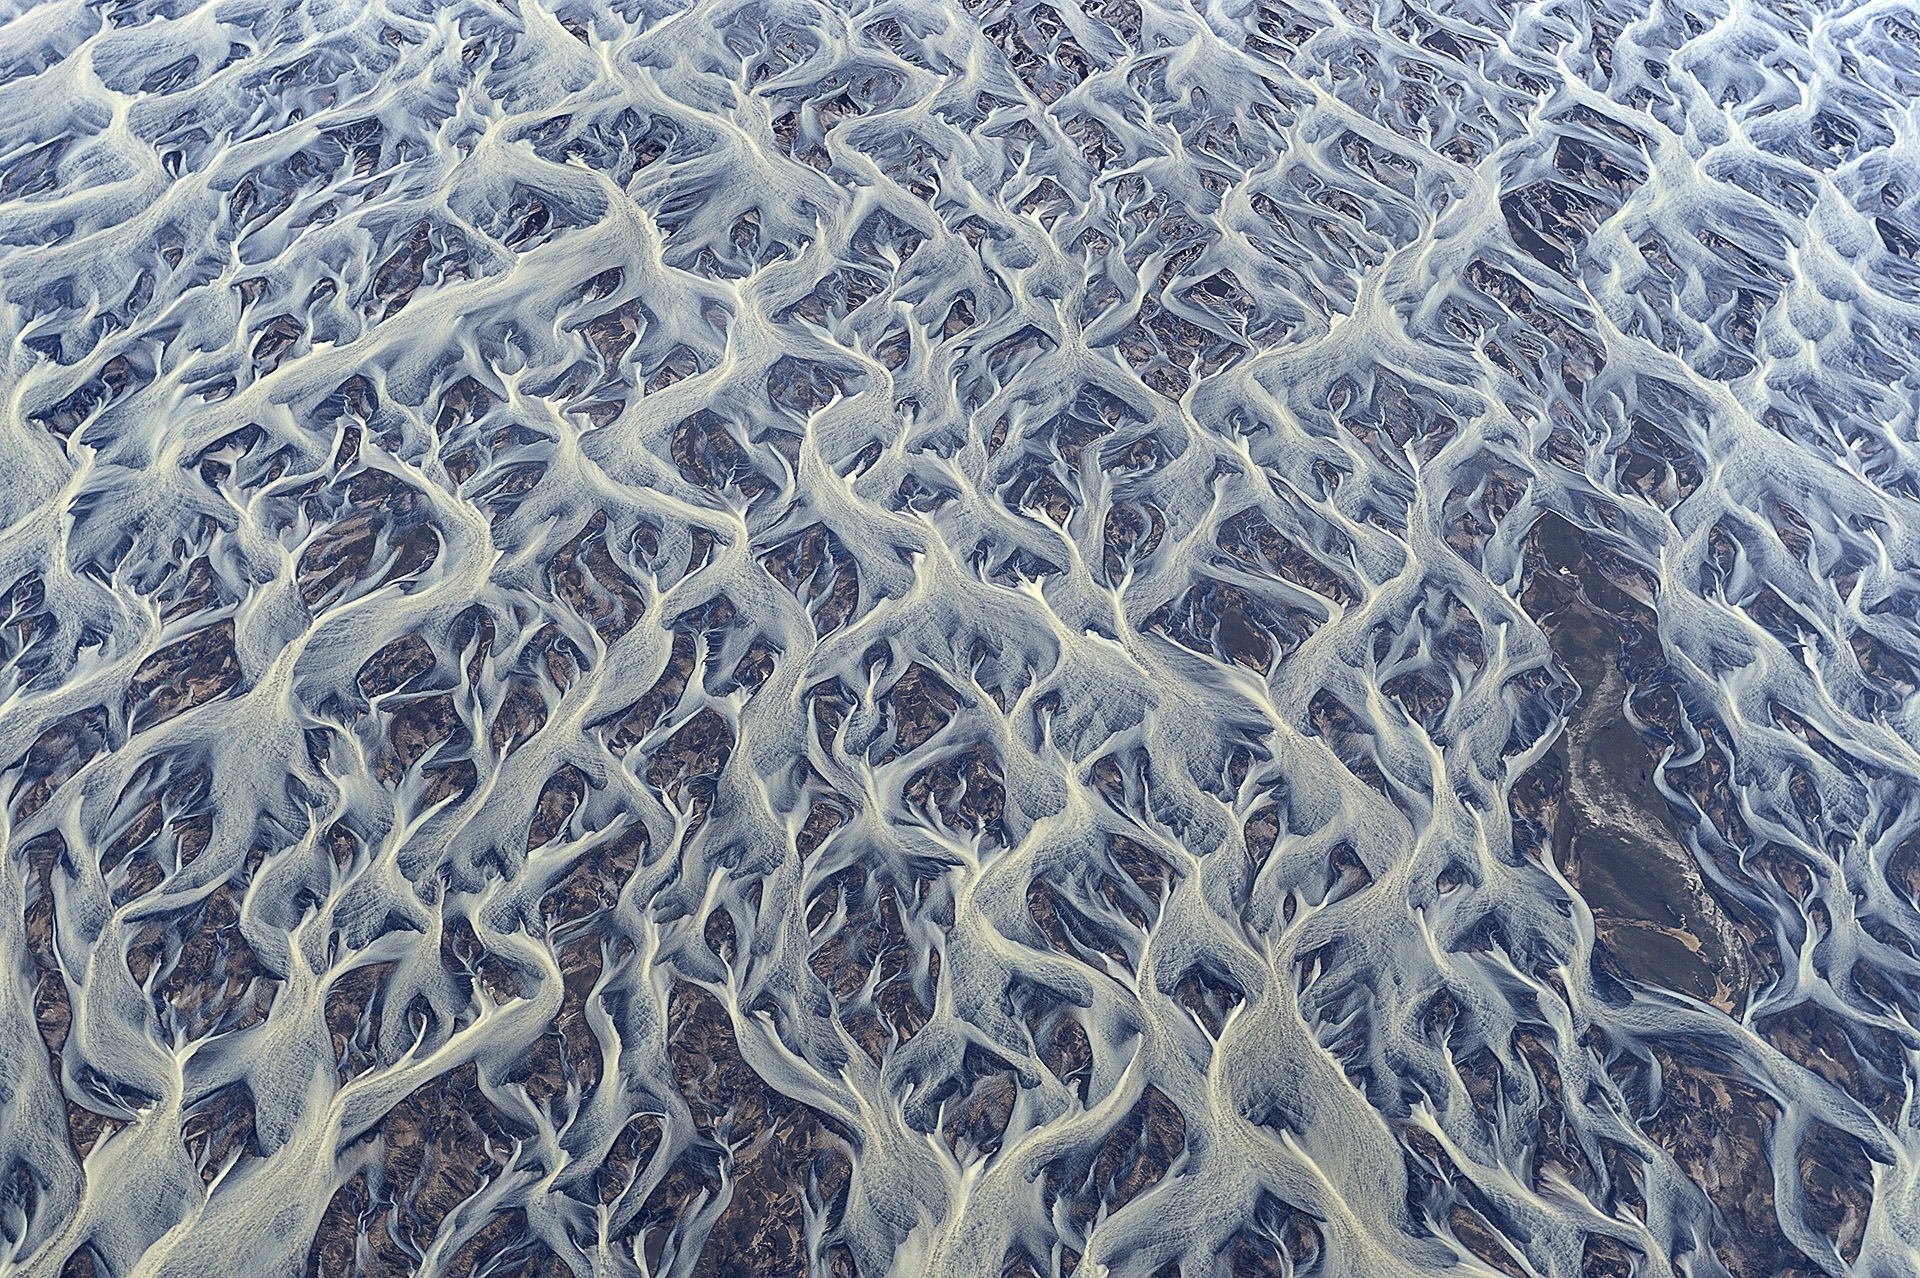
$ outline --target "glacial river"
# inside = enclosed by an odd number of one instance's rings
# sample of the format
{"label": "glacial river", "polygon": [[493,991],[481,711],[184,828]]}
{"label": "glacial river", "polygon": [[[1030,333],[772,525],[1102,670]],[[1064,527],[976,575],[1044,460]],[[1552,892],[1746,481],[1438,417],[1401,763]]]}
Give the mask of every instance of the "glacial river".
{"label": "glacial river", "polygon": [[63,1278],[752,1275],[1892,1278],[1920,1267],[1920,572],[1920,16],[1907,4],[1172,1],[0,0],[0,1275]]}

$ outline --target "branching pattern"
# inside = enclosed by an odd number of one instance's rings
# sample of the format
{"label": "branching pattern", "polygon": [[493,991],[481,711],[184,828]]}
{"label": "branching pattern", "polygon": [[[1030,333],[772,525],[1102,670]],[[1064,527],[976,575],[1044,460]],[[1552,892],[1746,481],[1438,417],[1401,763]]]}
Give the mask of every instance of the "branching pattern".
{"label": "branching pattern", "polygon": [[1910,1275],[1920,1254],[1920,950],[1920,519],[1920,19],[1900,3],[962,0],[557,0],[13,0],[0,41],[0,1275],[1327,1275]]}

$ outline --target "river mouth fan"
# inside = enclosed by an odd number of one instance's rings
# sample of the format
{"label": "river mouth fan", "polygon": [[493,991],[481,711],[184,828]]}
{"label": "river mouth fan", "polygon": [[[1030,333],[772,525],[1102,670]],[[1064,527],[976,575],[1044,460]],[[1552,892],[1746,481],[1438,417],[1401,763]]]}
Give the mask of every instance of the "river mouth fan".
{"label": "river mouth fan", "polygon": [[1920,24],[1898,7],[1071,3],[98,3],[0,4],[0,817],[1,839],[0,1272],[39,1275],[1325,1275],[1880,1275],[1912,1271],[1920,806],[1915,797],[1920,236],[1913,140]]}

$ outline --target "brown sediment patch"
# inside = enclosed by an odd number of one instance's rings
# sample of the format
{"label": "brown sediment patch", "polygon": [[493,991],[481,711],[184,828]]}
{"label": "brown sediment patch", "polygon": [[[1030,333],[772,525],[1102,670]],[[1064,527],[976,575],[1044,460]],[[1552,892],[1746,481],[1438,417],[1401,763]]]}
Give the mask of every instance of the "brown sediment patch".
{"label": "brown sediment patch", "polygon": [[1163,1093],[1151,1085],[1094,1149],[1076,1151],[1048,1165],[1043,1174],[1047,1201],[1055,1205],[1056,1219],[1063,1215],[1075,1242],[1081,1242],[1097,1217],[1116,1212],[1166,1178],[1187,1145],[1187,1126],[1181,1110]]}
{"label": "brown sediment patch", "polygon": [[611,643],[632,629],[645,612],[645,602],[638,584],[615,560],[607,544],[607,521],[604,512],[596,512],[578,534],[552,556],[547,569],[549,583],[555,597],[592,626],[603,641]]}
{"label": "brown sediment patch", "polygon": [[1889,1030],[1840,1016],[1817,1002],[1809,1001],[1786,1010],[1768,1014],[1755,1020],[1754,1030],[1790,1059],[1814,1072],[1866,1107],[1892,1127],[1905,1100],[1905,1050]]}
{"label": "brown sediment patch", "polygon": [[815,523],[770,545],[758,557],[765,571],[804,604],[811,615],[816,633],[825,636],[847,623],[858,603],[860,584],[857,566],[841,541],[824,523]]}
{"label": "brown sediment patch", "polygon": [[242,676],[234,646],[234,625],[230,619],[206,627],[151,654],[136,671],[125,695],[128,724],[147,729],[228,693],[239,685]]}
{"label": "brown sediment patch", "polygon": [[677,983],[669,1002],[668,1052],[676,1085],[690,1107],[702,1140],[720,1147],[719,1157],[731,1162],[731,1196],[706,1239],[692,1273],[717,1278],[751,1274],[800,1274],[809,1267],[804,1225],[810,1211],[838,1214],[852,1171],[846,1140],[829,1130],[820,1115],[769,1087],[742,1059],[729,1016],[715,997],[696,987]]}
{"label": "brown sediment patch", "polygon": [[528,830],[526,849],[529,853],[544,846],[560,836],[586,796],[588,785],[586,776],[571,763],[558,768],[543,784]]}
{"label": "brown sediment patch", "polygon": [[939,982],[940,960],[937,951],[927,955],[925,970],[919,968],[901,914],[900,889],[890,880],[875,879],[856,863],[830,877],[808,906],[809,931],[820,937],[809,960],[810,967],[830,991],[843,1025],[877,1065],[899,1043],[910,1041],[933,1015],[933,992]]}
{"label": "brown sediment patch", "polygon": [[[347,485],[345,505],[308,546],[297,565],[301,594],[310,609],[329,605],[362,588],[373,588],[425,570],[440,554],[439,538],[427,518],[427,501],[417,490],[395,476],[372,469],[360,471]],[[377,580],[371,576],[376,565],[386,565]]]}
{"label": "brown sediment patch", "polygon": [[240,928],[240,906],[245,889],[223,882],[196,908],[169,921],[176,937],[185,935],[177,955],[168,962],[154,989],[155,1000],[189,1033],[232,1032],[264,1022],[279,982],[259,961]]}
{"label": "brown sediment patch", "polygon": [[947,682],[925,665],[915,661],[880,700],[879,705],[893,729],[893,742],[883,749],[876,762],[883,763],[919,748],[949,723],[959,706],[959,696]]}
{"label": "brown sediment patch", "polygon": [[[1232,1278],[1285,1278],[1289,1275],[1312,1273],[1325,1253],[1325,1238],[1319,1222],[1307,1212],[1265,1191],[1261,1191],[1247,1219],[1230,1237],[1223,1253]],[[1154,1278],[1178,1278],[1180,1270],[1177,1260],[1157,1271]]]}
{"label": "brown sediment patch", "polygon": [[1565,732],[1542,763],[1515,788],[1516,811],[1549,829],[1556,858],[1594,914],[1596,932],[1629,976],[1646,983],[1685,992],[1730,1010],[1742,1000],[1753,979],[1740,923],[1702,877],[1653,780],[1654,756],[1623,710],[1630,683],[1620,667],[1633,652],[1617,615],[1645,631],[1647,608],[1608,581],[1588,553],[1584,535],[1557,515],[1543,515],[1529,539],[1529,575],[1522,603],[1546,630],[1557,659],[1581,687]]}
{"label": "brown sediment patch", "polygon": [[14,805],[13,814],[16,821],[23,820],[37,812],[54,792],[108,745],[108,716],[104,705],[70,713],[46,728],[29,748],[20,765],[24,781]]}
{"label": "brown sediment patch", "polygon": [[1719,1215],[1721,1230],[1714,1239],[1714,1251],[1737,1278],[1809,1278],[1820,1272],[1787,1240],[1780,1227],[1769,1148],[1780,1109],[1772,1099],[1740,1079],[1731,1067],[1704,1052],[1650,1048],[1660,1068],[1661,1097],[1658,1106],[1640,1124],[1646,1133],[1709,1198]]}
{"label": "brown sediment patch", "polygon": [[386,736],[390,751],[377,760],[376,767],[383,780],[394,782],[430,754],[438,752],[450,741],[454,743],[451,753],[464,751],[470,743],[468,731],[460,717],[453,697],[446,693],[436,693],[406,700],[395,706],[387,723]]}
{"label": "brown sediment patch", "polygon": [[1806,1223],[1831,1241],[1844,1264],[1851,1268],[1858,1257],[1874,1195],[1873,1167],[1866,1148],[1858,1139],[1825,1124],[1816,1124],[1803,1140],[1796,1161],[1802,1187]]}
{"label": "brown sediment patch", "polygon": [[600,725],[599,730],[609,749],[617,755],[623,755],[651,731],[682,699],[691,681],[695,666],[695,642],[692,635],[683,630],[675,630],[671,652],[663,670],[655,682],[637,701],[614,718]]}
{"label": "brown sediment patch", "polygon": [[904,797],[909,804],[937,815],[949,828],[986,836],[989,841],[1003,846],[1009,841],[1002,820],[1005,810],[1004,776],[998,756],[991,744],[983,741],[916,774],[906,785]]}
{"label": "brown sediment patch", "polygon": [[[471,1063],[457,1067],[413,1092],[392,1109],[378,1128],[379,1162],[343,1185],[330,1200],[308,1251],[307,1278],[413,1273],[419,1257],[454,1210],[472,1198],[502,1168],[513,1144],[497,1113],[479,1090],[477,1070]],[[518,1212],[495,1215],[460,1250],[467,1268],[451,1267],[449,1273],[469,1273],[482,1260],[527,1236]],[[561,1270],[515,1270],[530,1273],[566,1273]]]}
{"label": "brown sediment patch", "polygon": [[436,661],[432,648],[424,636],[410,632],[390,642],[363,663],[356,677],[356,683],[363,695],[370,698],[391,693],[405,687],[434,668]]}
{"label": "brown sediment patch", "polygon": [[959,1078],[955,1083],[952,1099],[947,1100],[941,1134],[958,1160],[992,1156],[1000,1147],[1019,1092],[1018,1075],[976,1045],[969,1045],[964,1054]]}
{"label": "brown sediment patch", "polygon": [[1641,1271],[1645,1253],[1638,1248],[1606,1235],[1589,1234],[1583,1245],[1580,1273],[1583,1278],[1631,1278]]}
{"label": "brown sediment patch", "polygon": [[588,1095],[599,1085],[602,1075],[602,1046],[587,1016],[587,1002],[601,974],[603,963],[602,943],[597,935],[585,934],[560,947],[557,956],[562,973],[562,1004],[553,1021],[506,1075],[505,1081],[521,1086],[535,1103],[545,1103],[576,1088]]}
{"label": "brown sediment patch", "polygon": [[691,804],[702,817],[712,798],[717,777],[730,758],[735,746],[735,733],[727,720],[714,709],[708,708],[696,713],[652,754],[646,773],[648,783],[678,802],[684,790]]}
{"label": "brown sediment patch", "polygon": [[183,1137],[204,1182],[210,1183],[228,1163],[259,1154],[252,1093],[243,1081],[228,1085],[199,1103],[185,1116]]}

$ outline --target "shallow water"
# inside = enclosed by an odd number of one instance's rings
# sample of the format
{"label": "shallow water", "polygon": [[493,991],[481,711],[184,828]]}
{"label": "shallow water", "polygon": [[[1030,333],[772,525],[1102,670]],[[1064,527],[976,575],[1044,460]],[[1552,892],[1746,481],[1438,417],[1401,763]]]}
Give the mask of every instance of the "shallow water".
{"label": "shallow water", "polygon": [[1920,573],[1920,19],[1904,4],[1094,4],[212,3],[0,3],[0,953],[0,1275],[277,1275],[1895,1275],[1920,1266],[1920,950]]}

